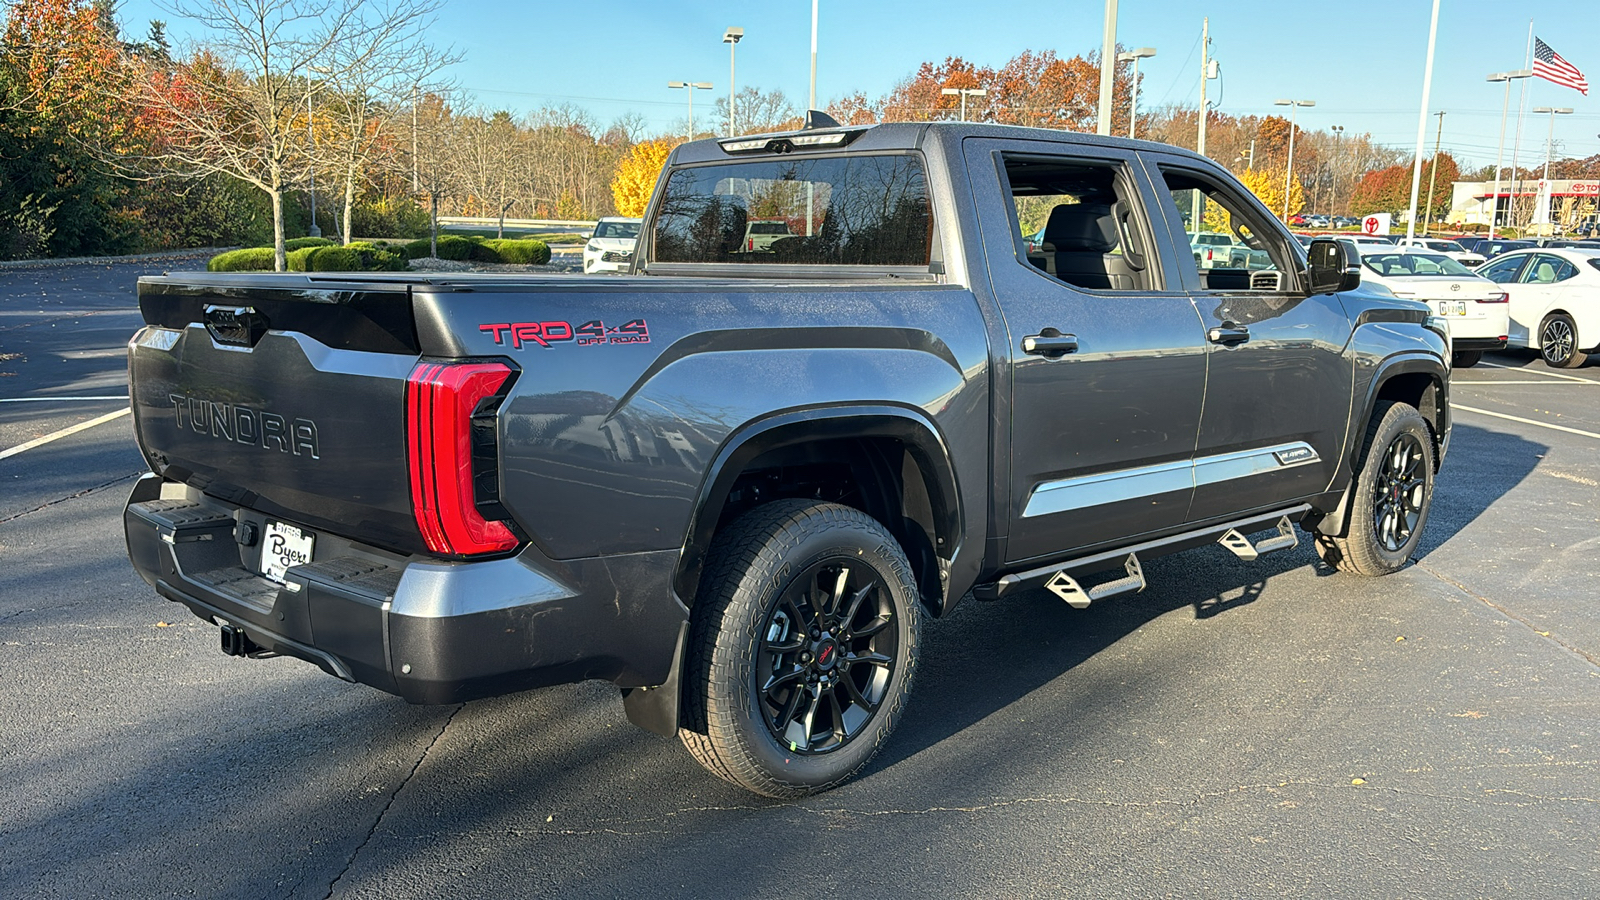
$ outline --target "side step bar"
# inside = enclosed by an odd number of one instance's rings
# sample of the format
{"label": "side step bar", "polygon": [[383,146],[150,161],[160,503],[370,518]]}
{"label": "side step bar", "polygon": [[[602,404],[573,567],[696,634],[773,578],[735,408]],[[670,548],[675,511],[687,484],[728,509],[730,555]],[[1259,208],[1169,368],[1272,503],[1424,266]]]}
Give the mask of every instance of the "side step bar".
{"label": "side step bar", "polygon": [[1120,594],[1142,592],[1147,585],[1136,553],[1129,553],[1124,562],[1126,576],[1085,589],[1065,571],[1059,571],[1045,584],[1046,588],[1075,608],[1087,608],[1092,601]]}
{"label": "side step bar", "polygon": [[1229,529],[1217,542],[1245,561],[1253,561],[1261,556],[1294,548],[1299,544],[1298,536],[1293,523],[1285,515],[1276,525],[1277,535],[1253,544],[1239,529]]}
{"label": "side step bar", "polygon": [[[975,586],[972,591],[979,600],[993,600],[1022,588],[1044,587],[1076,607],[1087,607],[1092,601],[1120,594],[1142,591],[1147,585],[1143,575],[1141,559],[1178,552],[1212,543],[1221,543],[1242,559],[1252,560],[1269,553],[1290,549],[1298,545],[1298,537],[1293,525],[1312,509],[1308,503],[1293,506],[1178,533],[1133,545],[1006,575],[994,583]],[[1114,568],[1120,565],[1126,573],[1123,577],[1085,588],[1080,578]],[[1278,533],[1257,543],[1250,542],[1244,535],[1274,527]]]}

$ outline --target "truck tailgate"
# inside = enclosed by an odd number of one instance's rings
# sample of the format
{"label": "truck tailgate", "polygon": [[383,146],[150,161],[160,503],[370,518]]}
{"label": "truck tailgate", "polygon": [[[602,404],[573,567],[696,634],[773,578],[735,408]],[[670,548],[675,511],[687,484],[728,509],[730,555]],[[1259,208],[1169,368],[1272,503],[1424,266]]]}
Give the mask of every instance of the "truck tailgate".
{"label": "truck tailgate", "polygon": [[209,284],[192,279],[182,282],[146,278],[139,284],[140,306],[147,325],[130,344],[131,397],[139,439],[153,470],[170,480],[184,482],[224,501],[403,552],[425,549],[414,518],[407,472],[406,380],[419,359],[407,286],[363,284],[359,290],[237,290],[216,278]]}

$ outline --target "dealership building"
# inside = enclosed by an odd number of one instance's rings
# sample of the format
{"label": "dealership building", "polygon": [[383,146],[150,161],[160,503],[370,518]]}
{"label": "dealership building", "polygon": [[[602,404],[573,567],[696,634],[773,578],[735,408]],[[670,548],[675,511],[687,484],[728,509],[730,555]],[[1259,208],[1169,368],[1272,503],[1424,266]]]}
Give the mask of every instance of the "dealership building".
{"label": "dealership building", "polygon": [[1531,222],[1530,231],[1573,232],[1586,220],[1593,220],[1600,197],[1600,180],[1524,180],[1515,184],[1508,179],[1499,182],[1497,194],[1495,182],[1454,182],[1451,209],[1446,218],[1448,224],[1462,226],[1489,226],[1491,215],[1497,215],[1496,226],[1519,226]]}

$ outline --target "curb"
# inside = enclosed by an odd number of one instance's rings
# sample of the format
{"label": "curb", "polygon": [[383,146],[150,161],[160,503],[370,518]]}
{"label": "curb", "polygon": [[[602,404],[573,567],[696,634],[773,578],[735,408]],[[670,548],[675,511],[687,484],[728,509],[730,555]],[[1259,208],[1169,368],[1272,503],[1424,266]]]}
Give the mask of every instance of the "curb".
{"label": "curb", "polygon": [[0,269],[62,266],[90,263],[108,263],[149,261],[172,258],[184,258],[216,255],[218,253],[237,248],[231,247],[221,248],[199,248],[115,256],[57,258],[0,261]]}

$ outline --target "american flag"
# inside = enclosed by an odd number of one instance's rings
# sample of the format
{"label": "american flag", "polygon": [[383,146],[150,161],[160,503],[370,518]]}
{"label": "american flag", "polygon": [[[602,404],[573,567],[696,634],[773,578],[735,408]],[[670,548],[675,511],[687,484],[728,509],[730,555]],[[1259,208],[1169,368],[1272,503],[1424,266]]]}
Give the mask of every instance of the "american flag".
{"label": "american flag", "polygon": [[1563,86],[1577,90],[1584,95],[1588,95],[1588,84],[1582,73],[1578,69],[1555,52],[1541,40],[1536,38],[1534,51],[1533,74]]}

